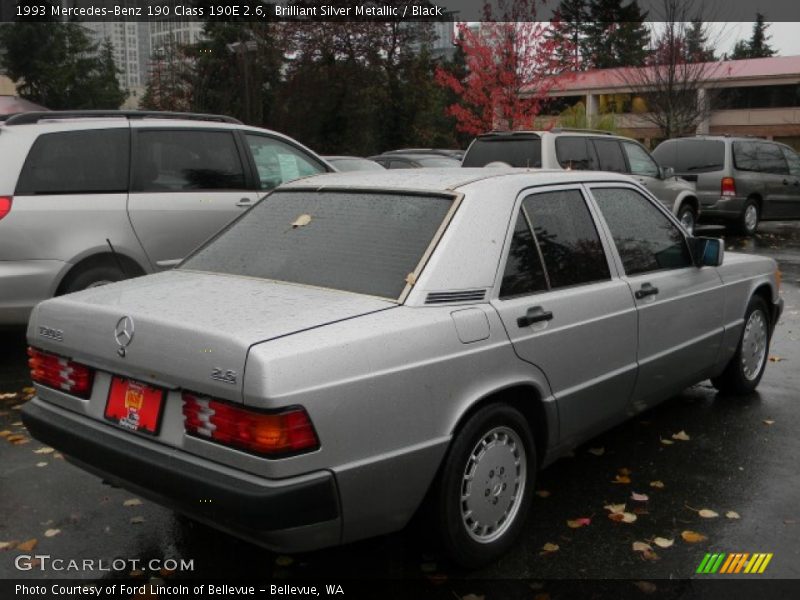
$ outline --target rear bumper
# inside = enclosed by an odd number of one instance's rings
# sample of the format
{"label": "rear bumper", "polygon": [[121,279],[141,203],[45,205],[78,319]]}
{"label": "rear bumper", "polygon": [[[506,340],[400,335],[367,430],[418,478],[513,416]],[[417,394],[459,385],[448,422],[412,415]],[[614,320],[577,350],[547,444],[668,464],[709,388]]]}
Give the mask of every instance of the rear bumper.
{"label": "rear bumper", "polygon": [[703,221],[728,220],[740,218],[746,199],[745,197],[726,197],[718,196],[714,202],[707,204],[708,199],[704,197],[701,201],[701,217]]}
{"label": "rear bumper", "polygon": [[17,325],[26,323],[33,307],[39,302],[52,296],[59,276],[66,264],[62,261],[50,260],[27,260],[23,261],[0,261],[0,325]]}
{"label": "rear bumper", "polygon": [[22,408],[23,421],[33,437],[57,449],[81,467],[179,512],[249,540],[279,551],[299,551],[337,544],[340,540],[340,513],[335,479],[330,472],[323,471],[285,480],[267,480],[189,455],[181,450],[170,448],[114,428],[104,423],[96,423],[35,398]]}

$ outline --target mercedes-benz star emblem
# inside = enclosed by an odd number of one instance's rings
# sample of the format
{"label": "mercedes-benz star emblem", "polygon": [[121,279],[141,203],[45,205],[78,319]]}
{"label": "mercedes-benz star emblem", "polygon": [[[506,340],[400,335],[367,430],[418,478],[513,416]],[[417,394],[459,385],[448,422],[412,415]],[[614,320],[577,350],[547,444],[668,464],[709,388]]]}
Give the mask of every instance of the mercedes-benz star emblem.
{"label": "mercedes-benz star emblem", "polygon": [[128,316],[123,316],[117,323],[114,334],[115,339],[119,347],[117,352],[121,357],[125,357],[127,348],[130,344],[134,336],[134,322],[132,318]]}

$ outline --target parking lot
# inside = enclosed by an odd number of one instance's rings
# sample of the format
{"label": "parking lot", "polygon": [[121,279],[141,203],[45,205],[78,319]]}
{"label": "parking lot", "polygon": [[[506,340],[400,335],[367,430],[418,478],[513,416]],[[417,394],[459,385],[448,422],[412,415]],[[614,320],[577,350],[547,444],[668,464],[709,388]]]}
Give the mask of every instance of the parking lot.
{"label": "parking lot", "polygon": [[[372,577],[380,579],[418,579],[431,586],[460,580],[459,594],[470,592],[470,581],[625,578],[646,580],[691,578],[707,552],[774,554],[763,576],[778,579],[800,578],[800,473],[797,469],[800,389],[800,225],[764,223],[754,239],[727,236],[726,249],[774,256],[783,271],[784,314],[774,336],[767,371],[757,393],[741,400],[717,394],[707,381],[576,449],[573,456],[562,458],[539,475],[531,518],[518,546],[495,565],[475,573],[452,571],[416,525],[398,534],[304,555],[280,556],[190,522],[125,490],[113,488],[69,463],[25,434],[18,411],[28,388],[24,331],[14,330],[0,333],[0,512],[0,578],[87,577],[83,571],[16,570],[14,558],[25,550],[63,558],[140,561],[110,572],[97,572],[95,576],[151,576],[148,561],[193,560],[193,571],[165,569],[159,577],[338,579]],[[624,503],[637,520],[631,523],[613,521],[606,506]],[[647,544],[651,550],[633,550],[635,541]]]}

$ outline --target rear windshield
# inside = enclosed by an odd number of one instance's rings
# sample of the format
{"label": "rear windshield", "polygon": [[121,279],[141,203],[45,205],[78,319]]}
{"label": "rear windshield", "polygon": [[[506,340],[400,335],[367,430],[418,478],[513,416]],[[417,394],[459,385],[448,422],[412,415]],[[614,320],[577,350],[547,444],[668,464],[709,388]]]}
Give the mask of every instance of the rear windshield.
{"label": "rear windshield", "polygon": [[279,191],[268,196],[183,263],[180,268],[254,277],[330,288],[398,300],[406,285],[409,274],[414,272],[452,205],[454,198],[446,196],[376,193],[293,191]]}
{"label": "rear windshield", "polygon": [[725,146],[723,141],[709,140],[686,139],[680,140],[663,142],[653,151],[652,155],[661,166],[673,168],[676,173],[698,173],[714,171],[723,169],[725,160]]}
{"label": "rear windshield", "polygon": [[513,167],[534,168],[540,168],[542,164],[541,157],[541,139],[529,137],[522,139],[506,137],[477,138],[469,148],[462,162],[462,167],[482,167],[489,163],[498,161],[506,163]]}
{"label": "rear windshield", "polygon": [[447,157],[421,157],[414,160],[424,167],[460,167],[460,162],[455,159]]}

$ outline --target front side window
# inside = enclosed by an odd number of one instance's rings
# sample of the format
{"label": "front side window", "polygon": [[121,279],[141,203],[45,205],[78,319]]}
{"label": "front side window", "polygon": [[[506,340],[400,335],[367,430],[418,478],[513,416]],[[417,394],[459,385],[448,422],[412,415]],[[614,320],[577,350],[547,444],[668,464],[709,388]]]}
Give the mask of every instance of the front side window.
{"label": "front side window", "polygon": [[562,168],[572,170],[596,170],[598,166],[593,147],[589,145],[588,138],[575,136],[564,136],[556,139],[556,153],[559,164]]}
{"label": "front side window", "polygon": [[127,193],[129,165],[129,128],[116,128],[100,130],[75,131],[43,134],[37,138],[25,162],[15,194],[19,195],[97,193]]}
{"label": "front side window", "polygon": [[794,152],[788,148],[782,146],[781,149],[787,162],[790,174],[794,176],[800,176],[800,157]]}
{"label": "front side window", "polygon": [[758,160],[761,172],[776,174],[789,174],[787,164],[780,146],[774,144],[764,143],[758,143]]}
{"label": "front side window", "polygon": [[684,268],[693,265],[684,236],[679,228],[646,198],[636,191],[628,188],[593,188],[592,192],[611,232],[627,275],[633,275],[666,269]]}
{"label": "front side window", "polygon": [[618,141],[613,139],[594,139],[593,142],[599,160],[600,170],[614,172],[623,173],[627,173],[627,167]]}
{"label": "front side window", "polygon": [[526,198],[523,202],[523,207],[533,227],[534,233],[543,259],[551,290],[610,279],[610,274],[604,250],[590,213],[580,191],[576,190],[564,190],[536,194]]}
{"label": "front side window", "polygon": [[448,196],[383,193],[292,191],[273,192],[183,263],[179,268],[246,276],[335,289],[393,299],[399,298],[407,283],[408,278],[416,269],[453,203],[453,198]]}
{"label": "front side window", "polygon": [[243,166],[231,131],[170,130],[142,130],[137,132],[133,190],[141,192],[177,192],[199,190],[239,190],[246,188]]}
{"label": "front side window", "polygon": [[630,167],[631,174],[640,176],[659,177],[659,168],[644,148],[636,144],[628,142],[623,142],[622,146],[627,156]]}
{"label": "front side window", "polygon": [[294,147],[280,140],[266,136],[251,134],[247,134],[246,139],[254,160],[257,169],[259,190],[270,190],[285,182],[327,171],[323,165]]}

